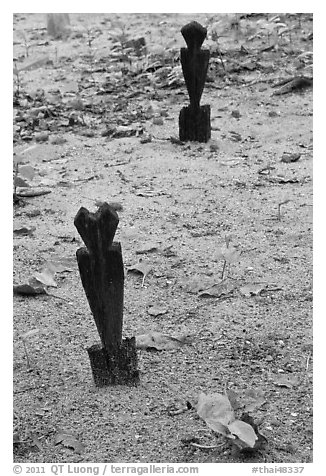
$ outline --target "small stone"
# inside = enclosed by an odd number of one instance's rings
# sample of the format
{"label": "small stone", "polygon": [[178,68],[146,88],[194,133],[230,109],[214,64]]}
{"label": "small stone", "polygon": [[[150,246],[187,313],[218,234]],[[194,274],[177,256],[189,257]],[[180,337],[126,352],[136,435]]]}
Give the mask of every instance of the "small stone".
{"label": "small stone", "polygon": [[159,117],[154,117],[153,120],[153,124],[156,125],[163,125],[164,122],[161,116],[157,116]]}
{"label": "small stone", "polygon": [[61,145],[67,142],[67,138],[66,140],[65,138],[60,136],[55,136],[57,137],[53,137],[50,142],[52,143],[50,144],[57,145]]}
{"label": "small stone", "polygon": [[241,114],[239,110],[234,110],[231,112],[231,116],[238,119],[239,118],[241,117]]}
{"label": "small stone", "polygon": [[44,142],[48,140],[49,138],[49,134],[45,132],[35,133],[35,138],[36,142]]}
{"label": "small stone", "polygon": [[209,145],[210,151],[213,152],[217,152],[220,148],[219,143],[216,141],[211,141]]}

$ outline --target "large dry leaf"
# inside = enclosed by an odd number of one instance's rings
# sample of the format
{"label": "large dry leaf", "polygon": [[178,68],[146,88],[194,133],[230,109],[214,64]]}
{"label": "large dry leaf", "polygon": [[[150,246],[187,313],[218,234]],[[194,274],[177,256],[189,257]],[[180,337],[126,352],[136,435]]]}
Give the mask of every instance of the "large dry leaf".
{"label": "large dry leaf", "polygon": [[263,389],[257,388],[250,388],[243,393],[241,401],[244,405],[243,411],[250,413],[259,408],[266,403],[266,399],[262,390]]}
{"label": "large dry leaf", "polygon": [[237,283],[235,281],[231,281],[226,279],[219,283],[215,284],[207,289],[206,289],[199,293],[200,298],[201,297],[217,297],[226,296],[232,293],[237,287]]}
{"label": "large dry leaf", "polygon": [[288,375],[284,374],[286,375],[278,375],[274,377],[273,382],[276,385],[280,387],[292,388],[295,387],[299,384],[299,379],[297,376],[293,375]]}
{"label": "large dry leaf", "polygon": [[14,294],[19,295],[30,295],[30,296],[42,294],[47,294],[45,288],[40,282],[39,285],[35,286],[28,284],[15,285],[13,286],[13,290]]}
{"label": "large dry leaf", "polygon": [[209,394],[201,393],[199,396],[197,406],[197,412],[200,417],[207,423],[210,428],[221,433],[221,425],[226,428],[235,418],[234,413],[229,400],[227,396],[215,393]]}
{"label": "large dry leaf", "polygon": [[258,438],[254,430],[251,425],[240,420],[235,420],[228,425],[228,428],[232,434],[236,436],[240,441],[235,440],[234,443],[238,445],[239,447],[244,448],[253,448]]}
{"label": "large dry leaf", "polygon": [[142,285],[143,287],[144,283],[146,277],[152,270],[151,266],[150,266],[145,263],[140,262],[136,264],[128,267],[127,268],[127,272],[129,272],[137,274],[142,274],[143,276]]}
{"label": "large dry leaf", "polygon": [[249,283],[239,288],[239,291],[243,296],[248,297],[258,295],[266,288],[267,284],[259,283]]}
{"label": "large dry leaf", "polygon": [[35,171],[33,167],[29,165],[21,165],[19,168],[19,175],[27,179],[32,180],[35,175]]}
{"label": "large dry leaf", "polygon": [[149,315],[156,317],[160,315],[163,315],[167,313],[168,311],[168,309],[164,306],[158,305],[154,305],[149,308],[147,312],[148,312]]}
{"label": "large dry leaf", "polygon": [[14,234],[21,236],[31,236],[36,229],[36,228],[37,227],[33,226],[29,228],[27,227],[16,228],[13,230]]}
{"label": "large dry leaf", "polygon": [[17,175],[14,179],[14,185],[17,187],[30,187],[30,185],[22,178],[18,176]]}
{"label": "large dry leaf", "polygon": [[157,250],[159,246],[158,243],[152,242],[148,242],[144,244],[136,250],[136,254],[144,254],[153,252]]}
{"label": "large dry leaf", "polygon": [[233,409],[234,410],[240,409],[242,405],[239,401],[239,396],[234,390],[230,389],[229,389],[225,391],[226,395],[228,398]]}
{"label": "large dry leaf", "polygon": [[35,335],[40,332],[40,329],[37,328],[32,330],[26,332],[26,333],[20,335],[20,336],[23,340],[27,339],[27,338],[32,336]]}
{"label": "large dry leaf", "polygon": [[35,273],[33,277],[39,282],[46,286],[55,287],[57,287],[57,284],[54,279],[54,274],[51,270],[47,268],[43,268],[41,272],[39,273]]}
{"label": "large dry leaf", "polygon": [[180,337],[178,338],[170,336],[154,331],[147,334],[140,335],[136,336],[136,347],[140,349],[147,349],[166,350],[170,350],[177,349],[185,343],[185,337]]}
{"label": "large dry leaf", "polygon": [[187,292],[191,293],[196,294],[201,291],[214,285],[216,280],[212,278],[205,276],[199,275],[195,275],[197,276],[193,276],[190,278],[186,278],[181,281],[182,286]]}
{"label": "large dry leaf", "polygon": [[71,448],[75,451],[81,454],[84,449],[84,445],[72,434],[67,432],[58,432],[55,438],[55,445],[62,444],[66,447]]}
{"label": "large dry leaf", "polygon": [[41,56],[43,57],[31,58],[33,59],[27,58],[16,70],[14,67],[14,72],[16,71],[20,72],[21,71],[30,71],[43,67],[49,60],[49,56]]}
{"label": "large dry leaf", "polygon": [[241,251],[239,251],[235,248],[231,246],[227,247],[228,246],[222,246],[218,251],[217,257],[224,259],[227,263],[234,263],[240,261]]}
{"label": "large dry leaf", "polygon": [[59,259],[48,261],[44,264],[46,268],[53,273],[61,273],[66,271],[71,272],[76,265],[76,260],[72,258],[57,258]]}

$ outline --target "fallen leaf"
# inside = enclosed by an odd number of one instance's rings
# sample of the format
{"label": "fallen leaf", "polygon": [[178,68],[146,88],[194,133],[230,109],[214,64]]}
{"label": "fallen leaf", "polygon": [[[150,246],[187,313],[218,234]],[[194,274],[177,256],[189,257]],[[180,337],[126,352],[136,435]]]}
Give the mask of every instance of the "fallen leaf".
{"label": "fallen leaf", "polygon": [[239,261],[241,255],[241,251],[239,251],[235,248],[231,246],[230,247],[224,246],[219,249],[217,253],[217,257],[223,259],[228,263],[234,263]]}
{"label": "fallen leaf", "polygon": [[290,92],[295,92],[303,90],[309,88],[313,86],[313,80],[314,79],[303,76],[299,76],[288,80],[284,85],[275,91],[274,91],[272,95],[277,95],[286,94]]}
{"label": "fallen leaf", "polygon": [[181,284],[182,286],[187,292],[196,294],[200,291],[204,290],[204,289],[214,285],[215,283],[215,279],[200,275],[197,275],[190,278],[186,278],[181,280]]}
{"label": "fallen leaf", "polygon": [[13,159],[13,163],[14,165],[18,165],[22,163],[24,163],[24,161],[25,159],[19,154],[14,153]]}
{"label": "fallen leaf", "polygon": [[169,350],[177,349],[185,343],[187,337],[180,337],[178,338],[170,336],[154,331],[147,334],[136,336],[136,348],[143,349]]}
{"label": "fallen leaf", "polygon": [[55,438],[55,445],[62,444],[66,447],[70,448],[79,453],[83,452],[85,448],[83,444],[72,434],[67,432],[61,432],[57,434]]}
{"label": "fallen leaf", "polygon": [[76,260],[72,258],[57,258],[59,259],[48,261],[45,263],[45,267],[54,274],[55,272],[61,273],[65,271],[71,272],[75,266],[76,262]]}
{"label": "fallen leaf", "polygon": [[171,136],[170,139],[171,143],[178,145],[185,145],[185,142],[181,141],[178,137]]}
{"label": "fallen leaf", "polygon": [[167,195],[167,193],[161,190],[144,190],[136,193],[137,196],[146,197],[152,197],[164,195]]}
{"label": "fallen leaf", "polygon": [[232,293],[237,287],[237,283],[230,280],[225,279],[219,283],[215,284],[207,289],[206,289],[199,293],[199,297],[217,297],[226,296]]}
{"label": "fallen leaf", "polygon": [[296,387],[299,383],[299,378],[294,375],[278,375],[274,377],[273,383],[278,386],[281,387],[291,388]]}
{"label": "fallen leaf", "polygon": [[25,180],[18,176],[17,175],[14,179],[14,185],[17,187],[30,187],[30,185]]}
{"label": "fallen leaf", "polygon": [[20,336],[24,341],[27,338],[32,336],[35,335],[40,332],[40,329],[36,328],[36,329],[31,330],[25,333],[20,335]]}
{"label": "fallen leaf", "polygon": [[19,175],[20,175],[27,179],[32,180],[35,175],[35,171],[33,167],[28,165],[21,165],[19,168]]}
{"label": "fallen leaf", "polygon": [[239,439],[232,442],[241,448],[247,448],[245,447],[253,448],[258,438],[252,426],[247,423],[240,420],[236,420],[232,422],[228,425],[229,431]]}
{"label": "fallen leaf", "polygon": [[51,191],[49,190],[27,190],[23,192],[21,191],[18,193],[16,194],[20,197],[34,197],[44,195],[51,193]]}
{"label": "fallen leaf", "polygon": [[129,272],[143,275],[142,286],[143,288],[146,276],[152,271],[152,268],[148,265],[145,263],[140,262],[136,264],[128,267],[127,268],[127,272]]}
{"label": "fallen leaf", "polygon": [[67,142],[67,139],[66,138],[59,136],[55,136],[57,137],[52,137],[51,140],[51,144],[56,145],[61,145]]}
{"label": "fallen leaf", "polygon": [[19,73],[20,70],[21,71],[29,71],[37,69],[45,65],[49,60],[49,56],[41,56],[43,57],[39,57],[32,59],[28,58],[17,68]]}
{"label": "fallen leaf", "polygon": [[243,452],[251,452],[252,450],[256,451],[262,448],[267,444],[267,440],[264,435],[261,434],[257,425],[254,421],[252,417],[247,413],[243,413],[240,420],[248,424],[252,427],[254,431],[257,436],[257,439],[253,448],[244,447],[240,448]]}
{"label": "fallen leaf", "polygon": [[237,393],[233,390],[231,389],[229,389],[225,391],[227,398],[228,398],[233,409],[234,410],[236,410],[242,406],[239,402],[238,399],[239,398]]}
{"label": "fallen leaf", "polygon": [[244,411],[248,413],[252,412],[257,409],[259,408],[266,403],[266,399],[262,390],[263,389],[257,388],[250,388],[243,393],[241,401],[244,405]]}
{"label": "fallen leaf", "polygon": [[[211,429],[218,432],[223,434],[228,433],[225,429],[235,418],[233,409],[227,396],[221,394],[215,393],[209,394],[201,393],[199,396],[197,405],[196,407],[198,415],[204,420]],[[220,428],[222,424],[223,428]]]}
{"label": "fallen leaf", "polygon": [[34,286],[30,284],[23,284],[19,285],[15,285],[13,286],[13,290],[14,294],[19,295],[32,295],[30,296],[41,294],[47,294],[45,289],[44,286],[40,285],[38,286]]}
{"label": "fallen leaf", "polygon": [[14,432],[13,435],[13,445],[19,445],[21,442],[20,436],[18,432]]}
{"label": "fallen leaf", "polygon": [[46,286],[55,287],[57,287],[57,284],[54,279],[54,274],[52,270],[46,267],[45,266],[40,273],[35,273],[33,277],[39,282]]}
{"label": "fallen leaf", "polygon": [[158,249],[158,245],[157,243],[149,242],[150,243],[146,243],[136,250],[136,254],[143,254],[156,251]]}
{"label": "fallen leaf", "polygon": [[152,141],[152,135],[150,134],[144,134],[140,140],[140,144],[141,143],[143,144],[148,143]]}
{"label": "fallen leaf", "polygon": [[267,284],[257,283],[249,283],[239,288],[239,291],[243,296],[248,297],[258,295],[260,294],[262,290],[266,289]]}
{"label": "fallen leaf", "polygon": [[149,315],[156,317],[160,315],[164,315],[165,314],[169,311],[168,310],[166,307],[160,306],[153,306],[149,308],[147,312],[148,312]]}
{"label": "fallen leaf", "polygon": [[280,176],[276,176],[278,177],[272,177],[268,178],[268,181],[274,183],[284,184],[291,183],[299,183],[300,181],[300,180],[294,177],[295,178],[288,178]]}
{"label": "fallen leaf", "polygon": [[35,141],[38,142],[44,142],[48,140],[49,138],[49,134],[46,132],[37,132],[39,133],[35,133]]}
{"label": "fallen leaf", "polygon": [[40,437],[35,433],[34,432],[30,434],[30,437],[32,441],[32,446],[36,446],[41,452],[43,448],[40,441]]}
{"label": "fallen leaf", "polygon": [[284,152],[281,159],[281,162],[288,163],[294,162],[298,161],[301,156],[301,154],[299,153],[292,153]]}
{"label": "fallen leaf", "polygon": [[14,234],[21,236],[31,236],[36,229],[36,227],[34,226],[29,228],[27,227],[16,228],[13,230]]}

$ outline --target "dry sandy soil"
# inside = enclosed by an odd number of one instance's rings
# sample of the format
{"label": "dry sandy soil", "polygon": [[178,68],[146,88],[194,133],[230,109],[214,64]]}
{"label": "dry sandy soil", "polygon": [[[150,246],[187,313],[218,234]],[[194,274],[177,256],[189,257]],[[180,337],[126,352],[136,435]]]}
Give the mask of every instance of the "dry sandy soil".
{"label": "dry sandy soil", "polygon": [[[19,462],[172,462],[200,463],[269,462],[300,463],[312,460],[312,85],[280,94],[281,82],[299,76],[312,78],[312,15],[284,15],[276,21],[272,14],[238,17],[199,14],[195,18],[208,28],[208,40],[202,45],[211,48],[210,70],[201,103],[211,105],[212,139],[207,143],[178,143],[178,114],[189,101],[178,61],[179,48],[185,45],[179,29],[194,18],[184,14],[69,15],[71,32],[67,38],[53,39],[47,34],[45,15],[17,13],[14,17],[14,52],[18,74],[14,74],[14,152],[22,182],[18,182],[14,207],[14,285],[24,284],[51,262],[56,264],[55,287],[46,287],[48,295],[14,295],[14,461]],[[99,339],[80,278],[74,253],[83,245],[73,220],[81,205],[94,212],[100,202],[114,203],[120,219],[115,239],[121,243],[126,270],[123,336],[140,336],[155,331],[174,337],[187,336],[185,343],[172,350],[138,349],[139,386],[95,387],[86,350]],[[249,397],[253,403],[250,414],[268,442],[249,455],[237,450],[224,436],[211,432],[195,410],[199,393],[223,393],[232,389],[247,406]],[[125,41],[145,36],[147,51],[124,51]],[[126,269],[141,261],[149,271],[145,278]],[[23,197],[25,191],[48,191],[46,195]],[[233,254],[224,262],[222,254],[227,242]],[[218,34],[223,64],[216,48]],[[211,450],[192,445],[217,445]],[[113,34],[120,35],[115,50]]]}

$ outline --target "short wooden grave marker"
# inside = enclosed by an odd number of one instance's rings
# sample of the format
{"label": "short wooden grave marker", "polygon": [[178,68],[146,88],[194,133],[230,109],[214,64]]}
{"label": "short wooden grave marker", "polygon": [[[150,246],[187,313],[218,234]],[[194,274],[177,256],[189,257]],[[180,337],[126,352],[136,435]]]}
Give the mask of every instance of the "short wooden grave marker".
{"label": "short wooden grave marker", "polygon": [[180,49],[182,69],[186,84],[190,100],[190,105],[181,109],[179,117],[179,137],[181,141],[191,141],[206,142],[211,138],[210,105],[199,106],[206,78],[210,54],[208,50],[202,50],[201,46],[207,34],[207,29],[195,21],[194,21],[182,27],[181,32],[187,44],[187,48]]}
{"label": "short wooden grave marker", "polygon": [[121,245],[113,240],[119,221],[116,211],[105,202],[98,209],[95,213],[91,213],[85,207],[80,208],[75,218],[74,223],[86,246],[78,249],[76,255],[82,283],[95,321],[102,345],[96,344],[87,349],[89,357],[95,384],[100,387],[107,385],[125,384],[134,385],[139,382],[139,373],[137,369],[137,358],[135,338],[129,338],[122,339],[124,288],[124,272]]}

